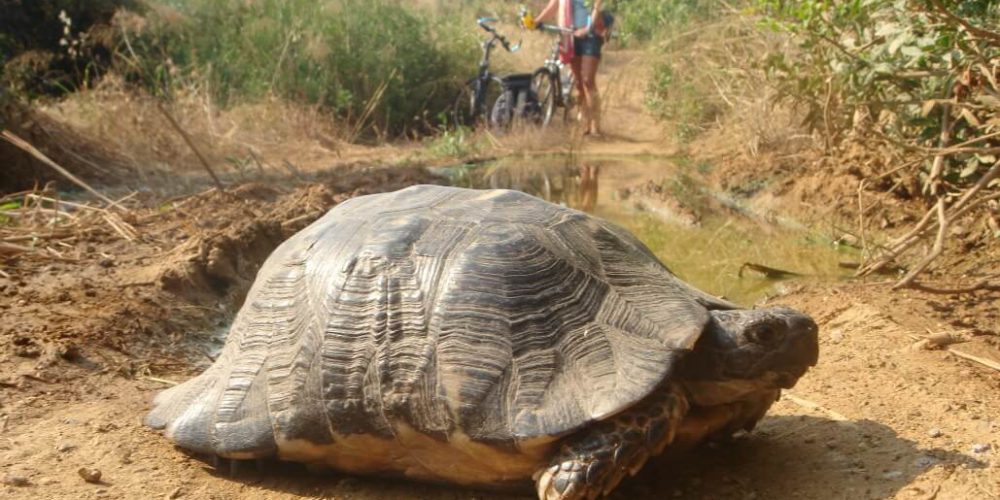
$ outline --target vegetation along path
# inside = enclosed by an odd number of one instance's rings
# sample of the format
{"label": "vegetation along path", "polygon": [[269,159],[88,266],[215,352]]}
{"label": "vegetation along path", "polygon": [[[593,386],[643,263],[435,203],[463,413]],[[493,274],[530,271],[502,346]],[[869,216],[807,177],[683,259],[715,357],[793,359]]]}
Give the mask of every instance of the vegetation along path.
{"label": "vegetation along path", "polygon": [[[781,399],[753,433],[655,460],[613,492],[611,498],[840,499],[844,498],[981,499],[1000,497],[1000,244],[995,118],[1000,14],[992,2],[871,2],[847,8],[814,1],[798,11],[779,2],[613,1],[619,28],[598,74],[605,105],[603,139],[581,138],[569,127],[509,131],[451,130],[434,117],[475,66],[475,14],[497,14],[504,29],[525,41],[523,50],[500,61],[514,71],[539,64],[552,40],[538,33],[520,33],[506,2],[364,2],[389,28],[367,30],[358,1],[285,2],[288,16],[264,12],[266,2],[183,2],[97,2],[66,13],[16,10],[23,18],[3,18],[4,35],[31,18],[55,29],[51,47],[34,46],[29,36],[0,37],[3,60],[0,127],[31,144],[32,154],[3,140],[0,155],[0,443],[0,496],[7,498],[332,498],[356,500],[531,498],[531,492],[494,492],[313,471],[275,461],[231,472],[179,451],[141,422],[155,393],[201,371],[211,362],[262,261],[280,242],[347,198],[424,183],[514,187],[612,219],[636,233],[678,274],[708,291],[746,303],[786,304],[810,314],[820,325],[820,363]],[[195,35],[240,15],[246,30],[203,41]],[[397,57],[354,60],[340,52],[349,39],[356,54],[391,46]],[[107,202],[72,183],[38,157],[68,169]],[[90,73],[79,69],[67,46],[93,57]],[[84,38],[62,27],[94,23]],[[321,23],[332,13],[344,13],[336,26]],[[47,79],[31,76],[45,62]],[[206,164],[225,189],[215,188]]]}

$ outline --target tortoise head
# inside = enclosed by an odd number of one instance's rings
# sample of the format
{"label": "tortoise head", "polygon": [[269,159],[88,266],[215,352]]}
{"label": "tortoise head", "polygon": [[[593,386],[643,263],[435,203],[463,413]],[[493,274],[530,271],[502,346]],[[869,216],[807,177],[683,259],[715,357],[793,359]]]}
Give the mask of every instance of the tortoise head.
{"label": "tortoise head", "polygon": [[711,310],[710,321],[692,351],[684,357],[674,378],[688,386],[695,404],[722,404],[740,399],[750,393],[793,387],[797,381],[818,359],[818,327],[810,317],[792,309],[776,308],[748,310]]}

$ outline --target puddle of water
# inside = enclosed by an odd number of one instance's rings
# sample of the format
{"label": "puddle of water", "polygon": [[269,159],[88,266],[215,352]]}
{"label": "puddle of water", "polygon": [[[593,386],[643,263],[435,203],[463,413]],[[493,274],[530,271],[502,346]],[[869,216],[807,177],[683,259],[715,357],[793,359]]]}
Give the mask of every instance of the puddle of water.
{"label": "puddle of water", "polygon": [[[548,156],[525,159],[506,159],[491,163],[438,168],[438,173],[447,176],[454,185],[466,187],[517,189],[612,221],[626,228],[639,238],[679,277],[707,292],[747,305],[755,303],[767,296],[778,294],[781,288],[796,282],[826,282],[846,278],[851,271],[838,266],[839,262],[857,260],[854,250],[835,246],[826,238],[791,224],[782,224],[766,221],[717,194],[710,192],[695,179],[695,166],[677,164],[666,158],[634,157],[623,159]],[[748,270],[740,276],[743,263],[753,263],[802,275],[786,280],[769,279],[759,272]]]}

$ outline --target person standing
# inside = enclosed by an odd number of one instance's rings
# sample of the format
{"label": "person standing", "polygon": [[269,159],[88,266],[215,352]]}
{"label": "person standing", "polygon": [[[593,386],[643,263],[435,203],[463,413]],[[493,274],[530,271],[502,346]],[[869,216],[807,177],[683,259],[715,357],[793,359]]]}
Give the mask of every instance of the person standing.
{"label": "person standing", "polygon": [[570,65],[576,84],[581,104],[581,118],[584,135],[600,135],[600,117],[601,111],[600,98],[596,83],[596,78],[604,40],[603,35],[602,0],[551,0],[533,20],[538,24],[555,16],[559,27],[573,29],[572,36],[565,36],[560,54],[562,61]]}

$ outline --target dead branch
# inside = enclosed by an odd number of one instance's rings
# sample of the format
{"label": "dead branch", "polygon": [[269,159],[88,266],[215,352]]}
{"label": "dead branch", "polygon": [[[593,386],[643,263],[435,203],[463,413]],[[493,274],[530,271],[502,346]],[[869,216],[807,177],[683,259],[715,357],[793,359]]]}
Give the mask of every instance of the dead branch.
{"label": "dead branch", "polygon": [[157,108],[164,116],[172,126],[181,136],[185,142],[194,153],[210,176],[220,192],[225,190],[223,185],[212,169],[207,160],[196,146],[188,134],[180,125],[161,102],[157,101]]}
{"label": "dead branch", "polygon": [[832,419],[836,421],[847,423],[852,423],[849,418],[839,413],[807,399],[796,396],[785,390],[781,397],[801,407],[824,413]]}
{"label": "dead branch", "polygon": [[[934,158],[929,176],[924,185],[925,192],[934,195],[938,195],[939,179],[944,169],[944,162],[948,155],[947,153],[937,153]],[[938,144],[940,149],[945,149],[950,141],[951,135],[951,106],[950,102],[946,102],[941,107],[941,126]],[[947,92],[946,98],[951,96],[951,86],[949,86]]]}
{"label": "dead branch", "polygon": [[970,354],[953,348],[949,348],[948,352],[960,357],[980,364],[993,369],[1000,371],[1000,363],[993,360]]}
{"label": "dead branch", "polygon": [[947,227],[976,207],[988,201],[1000,198],[1000,193],[992,193],[973,200],[973,197],[989,185],[992,181],[1000,176],[1000,161],[997,161],[991,168],[975,185],[965,191],[961,197],[949,207],[945,207],[945,200],[942,196],[938,201],[910,231],[893,241],[889,246],[889,251],[876,262],[859,269],[856,275],[860,276],[870,274],[879,270],[924,238],[925,233],[935,226],[933,216],[937,215],[936,223],[938,230],[938,237],[935,241],[934,250],[912,271],[897,284],[894,289],[909,285],[918,274],[923,271],[930,262],[940,254],[939,247],[943,247],[943,238]]}
{"label": "dead branch", "polygon": [[8,142],[31,155],[43,163],[56,171],[71,181],[97,197],[111,206],[124,210],[124,208],[119,205],[114,201],[99,192],[64,168],[60,166],[50,159],[43,153],[26,141],[11,132],[4,129],[0,136]]}
{"label": "dead branch", "polygon": [[930,0],[936,9],[946,18],[962,26],[969,32],[982,38],[988,39],[996,43],[1000,43],[1000,33],[993,32],[976,26],[972,24],[968,21],[956,15],[947,9],[945,5],[939,0]]}
{"label": "dead branch", "polygon": [[870,253],[868,249],[864,216],[865,212],[863,201],[863,193],[866,180],[861,180],[857,189],[858,203],[858,219],[861,248],[861,259],[862,263],[867,259],[866,255]]}
{"label": "dead branch", "polygon": [[942,288],[929,286],[915,281],[907,284],[907,288],[913,289],[933,294],[948,295],[954,295],[970,293],[978,291],[1000,291],[1000,284],[994,284],[984,279],[970,286],[961,288]]}
{"label": "dead branch", "polygon": [[942,199],[936,204],[938,219],[938,233],[931,251],[924,258],[899,281],[891,288],[894,290],[904,287],[911,283],[915,278],[919,274],[929,266],[943,251],[945,237],[949,226],[949,221],[946,214],[944,200]]}
{"label": "dead branch", "polygon": [[27,252],[31,252],[33,249],[30,247],[4,242],[0,242],[0,254],[15,254]]}

